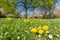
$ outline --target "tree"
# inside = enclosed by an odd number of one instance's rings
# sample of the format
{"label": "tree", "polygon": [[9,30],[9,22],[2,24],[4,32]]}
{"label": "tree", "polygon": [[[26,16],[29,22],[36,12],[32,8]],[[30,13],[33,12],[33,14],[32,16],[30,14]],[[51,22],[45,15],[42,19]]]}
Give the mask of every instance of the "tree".
{"label": "tree", "polygon": [[57,2],[57,0],[45,0],[45,2],[44,0],[46,9],[49,13],[49,18],[51,18],[51,16],[53,13],[54,7],[55,9],[55,5]]}
{"label": "tree", "polygon": [[2,13],[3,11],[4,15],[11,14],[16,14],[16,9],[17,11],[16,6],[17,5],[15,0],[0,0],[0,6],[2,9]]}
{"label": "tree", "polygon": [[28,0],[21,0],[18,2],[16,3],[20,5],[17,6],[22,6],[24,8],[26,16],[25,14],[25,18],[27,18],[28,13],[27,12],[28,8],[30,8],[30,1]]}
{"label": "tree", "polygon": [[49,13],[49,18],[51,18],[51,15],[53,12],[55,5],[58,1],[59,0],[34,0],[31,2],[35,4],[33,5],[37,5],[37,7],[39,7],[44,11],[45,11],[44,17],[45,15],[45,18],[48,11]]}

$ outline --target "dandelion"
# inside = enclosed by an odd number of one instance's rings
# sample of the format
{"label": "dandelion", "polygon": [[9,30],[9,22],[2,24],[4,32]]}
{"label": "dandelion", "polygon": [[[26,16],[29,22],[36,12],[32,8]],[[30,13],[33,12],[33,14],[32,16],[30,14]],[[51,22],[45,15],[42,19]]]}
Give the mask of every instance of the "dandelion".
{"label": "dandelion", "polygon": [[25,22],[28,20],[24,19],[24,23]]}
{"label": "dandelion", "polygon": [[44,31],[45,30],[48,30],[50,28],[47,26],[43,26]]}
{"label": "dandelion", "polygon": [[45,30],[41,29],[37,32],[42,35],[44,32],[44,31]]}
{"label": "dandelion", "polygon": [[53,37],[54,36],[50,34],[48,35],[49,39],[52,39]]}
{"label": "dandelion", "polygon": [[12,18],[6,18],[7,22],[8,21],[12,20]]}
{"label": "dandelion", "polygon": [[37,31],[37,29],[36,28],[32,28],[31,31],[32,33],[36,33]]}
{"label": "dandelion", "polygon": [[26,21],[29,22],[29,19]]}
{"label": "dandelion", "polygon": [[38,29],[38,30],[42,28],[40,25],[37,29]]}
{"label": "dandelion", "polygon": [[29,19],[24,19],[24,22],[29,22]]}

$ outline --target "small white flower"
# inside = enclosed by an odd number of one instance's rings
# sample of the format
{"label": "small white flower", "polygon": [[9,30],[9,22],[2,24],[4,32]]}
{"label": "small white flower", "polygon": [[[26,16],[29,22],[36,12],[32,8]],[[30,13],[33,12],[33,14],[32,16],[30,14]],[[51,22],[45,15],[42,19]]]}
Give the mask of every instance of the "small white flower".
{"label": "small white flower", "polygon": [[4,35],[7,35],[9,33],[7,32],[6,31]]}
{"label": "small white flower", "polygon": [[29,29],[31,30],[31,26]]}
{"label": "small white flower", "polygon": [[39,35],[38,34],[38,38],[41,38],[43,36]]}
{"label": "small white flower", "polygon": [[33,21],[29,22],[32,23],[33,23]]}
{"label": "small white flower", "polygon": [[56,29],[57,29],[57,27],[53,28]]}
{"label": "small white flower", "polygon": [[46,31],[46,33],[49,33],[49,31]]}
{"label": "small white flower", "polygon": [[10,39],[15,40],[13,38]]}
{"label": "small white flower", "polygon": [[49,21],[48,23],[50,23]]}
{"label": "small white flower", "polygon": [[49,39],[52,39],[53,37],[54,36],[50,34],[49,36],[48,34]]}
{"label": "small white flower", "polygon": [[20,36],[18,36],[17,39],[20,39]]}
{"label": "small white flower", "polygon": [[27,31],[25,30],[25,32],[29,32]]}
{"label": "small white flower", "polygon": [[60,37],[58,34],[55,36]]}

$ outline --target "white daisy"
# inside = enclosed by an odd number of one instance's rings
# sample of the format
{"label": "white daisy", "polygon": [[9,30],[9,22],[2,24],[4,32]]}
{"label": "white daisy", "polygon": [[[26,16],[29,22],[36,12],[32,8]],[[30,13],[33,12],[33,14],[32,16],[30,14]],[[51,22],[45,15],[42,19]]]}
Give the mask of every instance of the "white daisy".
{"label": "white daisy", "polygon": [[48,35],[49,39],[52,39],[53,37],[54,36],[50,34]]}
{"label": "white daisy", "polygon": [[29,32],[27,31],[25,30],[25,32]]}
{"label": "white daisy", "polygon": [[39,35],[38,34],[38,38],[41,38],[43,36]]}
{"label": "white daisy", "polygon": [[5,32],[4,35],[7,35],[8,33],[9,32]]}
{"label": "white daisy", "polygon": [[55,36],[60,37],[58,34]]}
{"label": "white daisy", "polygon": [[17,39],[20,39],[20,36],[18,36]]}
{"label": "white daisy", "polygon": [[46,33],[49,33],[49,31],[46,31]]}
{"label": "white daisy", "polygon": [[57,27],[53,28],[56,29],[57,29]]}
{"label": "white daisy", "polygon": [[48,23],[50,23],[49,21]]}

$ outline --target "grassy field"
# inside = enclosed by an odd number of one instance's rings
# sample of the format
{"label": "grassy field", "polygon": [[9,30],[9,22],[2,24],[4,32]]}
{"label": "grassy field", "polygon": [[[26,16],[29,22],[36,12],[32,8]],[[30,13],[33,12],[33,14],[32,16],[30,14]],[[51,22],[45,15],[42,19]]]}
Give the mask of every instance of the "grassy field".
{"label": "grassy field", "polygon": [[[49,31],[48,29],[49,32],[50,33],[48,34],[44,33],[42,38],[44,39],[42,40],[60,40],[60,19],[25,19],[13,18],[9,19],[5,18],[0,18],[0,40],[38,40],[39,39],[37,35],[30,32],[31,28],[35,28],[33,27],[37,28],[38,26],[42,26],[46,25],[49,26]],[[53,36],[52,39],[49,39],[48,36],[50,34],[51,35]],[[26,20],[27,20],[27,21],[26,22]]]}

